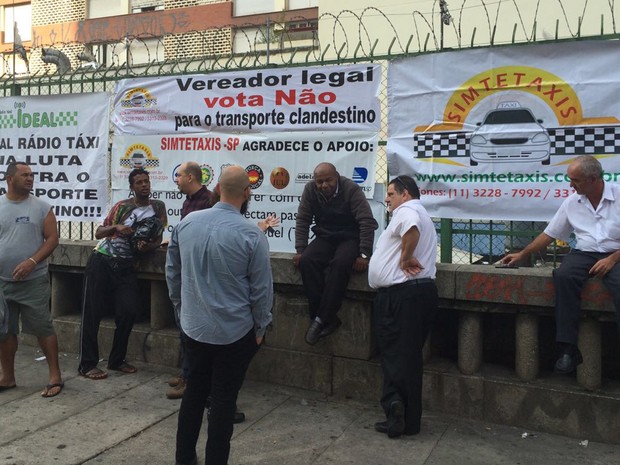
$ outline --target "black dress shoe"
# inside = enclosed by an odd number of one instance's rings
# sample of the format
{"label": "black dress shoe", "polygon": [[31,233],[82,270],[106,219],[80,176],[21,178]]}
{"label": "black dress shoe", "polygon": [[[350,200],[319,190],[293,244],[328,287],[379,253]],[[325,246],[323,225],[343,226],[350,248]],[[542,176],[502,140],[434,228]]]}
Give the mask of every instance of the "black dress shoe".
{"label": "black dress shoe", "polygon": [[405,429],[404,404],[400,401],[393,401],[390,405],[387,421],[387,433],[388,437],[392,438],[396,438],[400,436],[404,433]]}
{"label": "black dress shoe", "polygon": [[318,342],[323,326],[320,322],[314,320],[310,325],[305,336],[305,341],[310,345],[314,345]]}
{"label": "black dress shoe", "polygon": [[[388,422],[386,421],[381,421],[383,422],[378,422],[374,424],[374,428],[377,432],[385,434],[389,433],[388,432]],[[403,433],[405,435],[414,435],[419,434],[420,430],[419,428],[414,429],[406,428]]]}
{"label": "black dress shoe", "polygon": [[577,365],[581,364],[584,361],[581,354],[578,350],[575,356],[567,353],[562,354],[555,364],[554,368],[554,372],[560,374],[569,374],[574,372]]}
{"label": "black dress shoe", "polygon": [[234,418],[233,423],[236,424],[243,423],[245,420],[245,414],[242,412],[237,410],[234,415]]}
{"label": "black dress shoe", "polygon": [[374,430],[380,433],[387,434],[388,430],[388,422],[386,421],[382,421],[380,422],[376,422],[374,425]]}
{"label": "black dress shoe", "polygon": [[334,332],[341,326],[342,322],[338,317],[335,317],[334,319],[323,328],[319,335],[320,338],[328,336]]}

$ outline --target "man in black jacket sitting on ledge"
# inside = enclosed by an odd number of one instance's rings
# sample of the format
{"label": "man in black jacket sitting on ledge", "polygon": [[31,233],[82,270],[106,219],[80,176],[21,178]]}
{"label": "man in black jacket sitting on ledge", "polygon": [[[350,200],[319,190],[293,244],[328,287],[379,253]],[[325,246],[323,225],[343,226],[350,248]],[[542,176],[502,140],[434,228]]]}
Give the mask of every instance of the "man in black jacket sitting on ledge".
{"label": "man in black jacket sitting on ledge", "polygon": [[[304,289],[309,301],[310,324],[305,339],[308,344],[313,345],[322,337],[328,336],[340,326],[341,321],[336,315],[341,305],[348,282],[352,271],[365,271],[372,251],[375,231],[378,225],[372,214],[369,203],[360,187],[350,179],[340,176],[333,164],[323,162],[314,169],[313,181],[307,183],[302,194],[296,220],[295,246],[297,253],[293,258],[294,265],[301,270]],[[308,245],[310,224],[317,223],[312,229],[316,237]]]}

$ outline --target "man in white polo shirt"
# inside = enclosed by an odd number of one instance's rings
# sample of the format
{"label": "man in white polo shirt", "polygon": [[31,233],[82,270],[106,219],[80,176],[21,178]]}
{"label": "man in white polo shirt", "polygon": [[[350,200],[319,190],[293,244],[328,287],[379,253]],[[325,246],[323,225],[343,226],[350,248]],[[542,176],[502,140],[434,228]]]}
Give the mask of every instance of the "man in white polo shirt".
{"label": "man in white polo shirt", "polygon": [[420,193],[415,181],[410,176],[398,176],[389,183],[385,200],[392,215],[390,223],[378,240],[375,251],[370,261],[368,273],[370,286],[378,291],[374,303],[374,324],[377,343],[381,356],[381,361],[384,378],[381,401],[387,420],[375,424],[375,429],[391,438],[417,434],[420,430],[422,407],[422,386],[423,366],[422,351],[438,305],[438,292],[435,284],[437,240],[434,224],[419,199]]}
{"label": "man in white polo shirt", "polygon": [[508,255],[501,260],[506,264],[514,264],[526,258],[530,254],[543,250],[556,239],[568,241],[572,232],[576,236],[576,246],[562,261],[561,266],[553,271],[556,297],[556,338],[561,352],[555,364],[554,372],[564,374],[572,373],[583,360],[577,345],[578,327],[582,287],[589,277],[600,277],[612,294],[617,316],[620,319],[620,267],[616,266],[620,258],[620,185],[604,183],[602,166],[594,156],[584,155],[576,158],[567,168],[567,175],[575,192],[564,201],[544,231],[520,252]]}

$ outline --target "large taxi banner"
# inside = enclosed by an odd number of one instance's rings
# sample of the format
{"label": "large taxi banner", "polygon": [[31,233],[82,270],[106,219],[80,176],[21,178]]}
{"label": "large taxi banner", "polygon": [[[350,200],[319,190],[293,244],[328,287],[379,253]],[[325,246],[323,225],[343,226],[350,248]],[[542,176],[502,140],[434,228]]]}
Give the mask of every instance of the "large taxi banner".
{"label": "large taxi banner", "polygon": [[378,131],[381,123],[380,104],[378,98],[382,67],[377,64],[317,67],[281,68],[217,73],[205,75],[191,75],[120,80],[116,87],[112,119],[116,133],[143,134],[165,134],[223,132],[258,132],[348,130]]}
{"label": "large taxi banner", "polygon": [[[0,98],[0,182],[5,183],[7,165],[18,160],[27,163],[34,173],[34,185],[32,194],[50,203],[58,220],[77,221],[99,221],[106,213],[106,207],[109,201],[108,180],[108,140],[110,96],[107,92],[49,96],[21,96]],[[6,187],[0,187],[0,196],[6,193]]]}
{"label": "large taxi banner", "polygon": [[620,43],[596,41],[489,48],[421,56],[391,62],[388,69],[389,131],[387,150],[390,175],[410,174],[419,184],[425,205],[433,216],[451,218],[546,221],[550,219],[564,199],[572,193],[566,173],[567,165],[579,155],[595,155],[602,164],[606,182],[617,182],[620,174],[620,101],[617,97],[620,73],[610,64],[620,59]]}

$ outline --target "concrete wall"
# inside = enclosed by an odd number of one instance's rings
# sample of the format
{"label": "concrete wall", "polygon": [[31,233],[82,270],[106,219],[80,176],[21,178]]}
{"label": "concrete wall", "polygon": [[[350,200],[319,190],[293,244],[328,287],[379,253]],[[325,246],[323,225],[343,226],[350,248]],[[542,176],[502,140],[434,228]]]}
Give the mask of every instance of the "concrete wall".
{"label": "concrete wall", "polygon": [[[489,266],[439,264],[437,280],[441,301],[437,324],[426,347],[424,400],[425,408],[501,423],[606,442],[620,443],[620,382],[608,379],[602,363],[605,347],[612,347],[610,358],[617,359],[615,327],[610,331],[614,314],[608,293],[598,281],[589,282],[583,294],[583,313],[579,345],[585,359],[575,378],[555,376],[551,371],[553,359],[553,286],[550,268],[495,269]],[[368,287],[365,273],[351,278],[345,303],[339,314],[344,323],[337,332],[313,346],[306,345],[304,338],[308,323],[307,304],[302,292],[300,276],[293,267],[290,254],[274,253],[272,263],[276,293],[273,311],[274,323],[267,333],[265,343],[252,363],[248,378],[320,391],[335,396],[378,400],[381,386],[381,371],[371,329],[373,291]],[[171,366],[178,366],[178,337],[163,275],[165,252],[161,250],[142,260],[139,270],[143,307],[131,337],[128,358]],[[92,243],[62,242],[51,257],[52,293],[52,310],[62,351],[77,352],[83,267],[92,249]],[[100,333],[101,356],[107,356],[113,335],[113,319],[104,319]]]}

